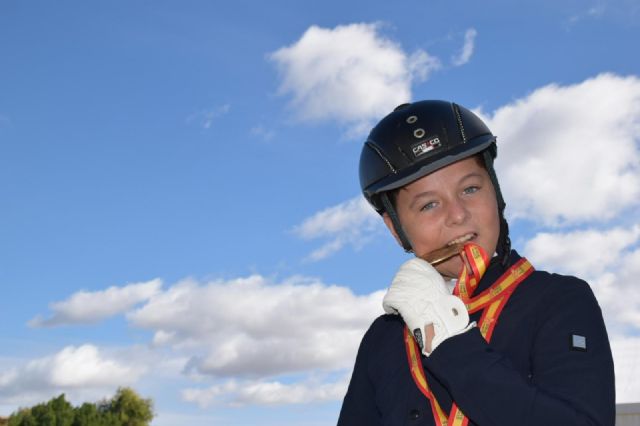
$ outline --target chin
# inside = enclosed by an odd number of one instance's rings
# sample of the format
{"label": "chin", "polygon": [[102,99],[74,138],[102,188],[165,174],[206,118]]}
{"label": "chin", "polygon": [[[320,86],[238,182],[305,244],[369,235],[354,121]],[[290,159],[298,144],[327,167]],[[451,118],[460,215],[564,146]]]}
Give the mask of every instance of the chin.
{"label": "chin", "polygon": [[459,256],[453,258],[436,266],[436,269],[443,277],[451,279],[457,279],[462,269],[463,263]]}

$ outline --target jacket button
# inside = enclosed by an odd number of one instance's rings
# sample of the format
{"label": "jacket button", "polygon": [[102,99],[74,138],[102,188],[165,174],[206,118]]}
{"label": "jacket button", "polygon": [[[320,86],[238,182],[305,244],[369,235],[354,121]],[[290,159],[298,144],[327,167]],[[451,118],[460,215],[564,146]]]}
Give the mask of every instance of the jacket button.
{"label": "jacket button", "polygon": [[420,418],[421,417],[421,413],[420,410],[416,409],[412,409],[409,413],[409,418],[412,420],[416,420]]}

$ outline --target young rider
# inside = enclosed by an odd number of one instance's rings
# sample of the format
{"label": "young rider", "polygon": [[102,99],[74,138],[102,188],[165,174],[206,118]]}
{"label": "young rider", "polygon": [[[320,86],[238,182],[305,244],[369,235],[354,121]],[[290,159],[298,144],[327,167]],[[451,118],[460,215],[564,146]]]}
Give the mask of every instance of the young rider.
{"label": "young rider", "polygon": [[[363,147],[360,162],[360,179],[364,196],[382,216],[385,224],[404,249],[417,255],[400,267],[382,303],[387,314],[376,319],[361,341],[352,377],[340,414],[338,425],[478,425],[482,426],[545,425],[615,425],[615,405],[613,362],[601,311],[588,284],[577,278],[539,271],[510,247],[504,202],[493,165],[496,154],[496,138],[477,115],[457,104],[441,101],[423,101],[399,106],[373,129]],[[421,258],[443,247],[455,247],[459,253],[433,266]],[[444,279],[457,279],[452,294]]]}

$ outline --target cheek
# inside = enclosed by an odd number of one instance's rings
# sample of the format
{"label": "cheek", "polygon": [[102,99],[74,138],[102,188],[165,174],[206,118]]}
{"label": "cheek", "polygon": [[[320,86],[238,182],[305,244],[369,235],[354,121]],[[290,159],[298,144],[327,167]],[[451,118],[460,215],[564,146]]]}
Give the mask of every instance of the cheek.
{"label": "cheek", "polygon": [[404,225],[405,229],[412,243],[415,252],[419,254],[425,254],[439,248],[444,244],[441,240],[441,233],[443,226],[436,221],[432,220],[416,220]]}

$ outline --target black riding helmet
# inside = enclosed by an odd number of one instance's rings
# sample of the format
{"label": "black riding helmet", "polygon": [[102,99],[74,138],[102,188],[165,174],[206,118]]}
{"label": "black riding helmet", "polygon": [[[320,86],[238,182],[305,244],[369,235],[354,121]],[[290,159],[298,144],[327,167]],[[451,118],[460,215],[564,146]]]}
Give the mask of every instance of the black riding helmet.
{"label": "black riding helmet", "polygon": [[412,251],[411,243],[403,230],[388,193],[452,163],[474,155],[480,154],[495,189],[500,219],[500,233],[497,250],[500,259],[506,261],[510,248],[507,223],[504,217],[505,202],[502,196],[492,162],[497,155],[496,138],[482,120],[468,109],[451,102],[430,100],[401,105],[379,122],[371,131],[363,147],[360,160],[360,183],[364,196],[380,214],[388,213],[405,250]]}

